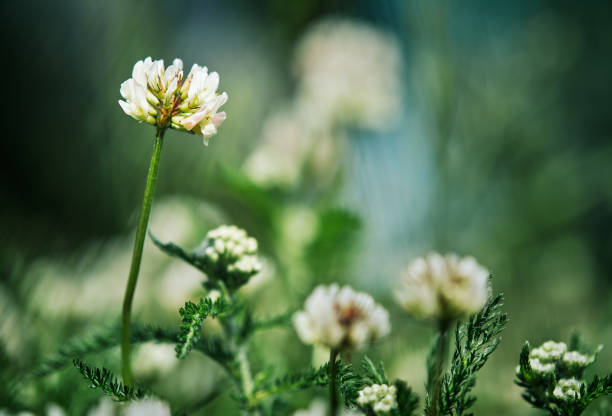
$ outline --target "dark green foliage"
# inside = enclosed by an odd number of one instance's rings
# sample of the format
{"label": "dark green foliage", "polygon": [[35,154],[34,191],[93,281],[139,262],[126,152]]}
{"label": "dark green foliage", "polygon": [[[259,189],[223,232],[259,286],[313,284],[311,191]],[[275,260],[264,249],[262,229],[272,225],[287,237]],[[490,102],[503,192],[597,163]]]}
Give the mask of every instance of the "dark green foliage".
{"label": "dark green foliage", "polygon": [[102,327],[97,331],[89,335],[77,338],[63,345],[55,355],[42,362],[30,375],[34,377],[41,377],[66,367],[76,357],[80,357],[84,355],[99,352],[118,345],[119,327],[117,326]]}
{"label": "dark green foliage", "polygon": [[[40,364],[28,375],[31,377],[42,377],[64,368],[70,364],[75,357],[82,357],[90,354],[97,353],[116,346],[120,344],[120,333],[121,329],[119,325],[103,327],[90,335],[80,338],[76,338],[62,346],[58,352],[53,356],[45,360]],[[132,324],[131,339],[133,343],[154,342],[167,342],[172,343],[177,342],[178,332],[150,325],[146,325]]]}
{"label": "dark green foliage", "polygon": [[129,387],[117,380],[117,378],[110,371],[105,368],[93,368],[78,359],[74,359],[73,364],[90,383],[90,388],[99,389],[105,394],[111,396],[114,400],[122,402],[141,399],[147,396],[147,392],[143,389],[137,386]]}
{"label": "dark green foliage", "polygon": [[228,305],[221,297],[213,302],[210,298],[201,298],[198,304],[188,301],[186,302],[184,307],[180,308],[179,312],[182,318],[182,323],[178,337],[178,343],[175,349],[177,354],[177,358],[181,359],[185,357],[199,340],[202,323],[209,315],[214,318],[228,312]]}
{"label": "dark green foliage", "polygon": [[336,362],[338,374],[337,375],[339,390],[347,406],[357,406],[356,400],[358,396],[358,392],[367,385],[366,380],[354,371],[352,366],[343,364],[341,358]]}
{"label": "dark green foliage", "polygon": [[402,380],[396,380],[393,384],[396,388],[397,401],[398,407],[391,412],[392,416],[410,416],[414,414],[418,407],[419,403],[419,399],[417,394],[413,392],[411,388]]}
{"label": "dark green foliage", "polygon": [[[441,392],[438,404],[437,414],[453,416],[472,415],[466,411],[477,401],[475,396],[469,394],[476,382],[476,374],[484,365],[489,357],[495,350],[501,340],[500,334],[508,320],[507,315],[500,310],[503,305],[503,295],[499,294],[496,297],[490,298],[484,308],[478,313],[464,322],[458,322],[455,331],[455,337],[454,350],[449,370],[443,375]],[[428,375],[430,379],[435,363],[434,358],[431,354],[428,360]],[[425,414],[434,414],[431,398],[427,397]]]}
{"label": "dark green foliage", "polygon": [[371,381],[372,383],[381,384],[388,384],[388,380],[387,380],[382,362],[379,362],[376,366],[369,357],[365,356],[362,361],[362,367],[366,375]]}
{"label": "dark green foliage", "polygon": [[327,385],[329,381],[329,376],[328,371],[330,365],[326,364],[317,369],[312,368],[302,372],[293,374],[288,374],[278,378],[271,378],[264,375],[260,375],[259,379],[255,385],[254,392],[254,397],[258,402],[272,396],[287,392],[298,391],[313,387],[322,387]]}
{"label": "dark green foliage", "polygon": [[[595,376],[590,383],[583,383],[580,390],[580,394],[572,399],[560,399],[554,396],[553,392],[559,379],[572,377],[581,378],[582,370],[578,373],[567,373],[564,367],[557,365],[554,372],[546,373],[537,373],[532,369],[529,359],[531,347],[527,341],[521,349],[515,383],[525,389],[521,396],[533,406],[546,411],[553,416],[580,416],[592,402],[598,398],[612,393],[612,373],[602,378]],[[577,349],[585,353],[587,348],[577,335],[573,335],[569,345],[570,350]],[[591,354],[596,356],[598,350]],[[602,411],[607,411],[603,405]]]}

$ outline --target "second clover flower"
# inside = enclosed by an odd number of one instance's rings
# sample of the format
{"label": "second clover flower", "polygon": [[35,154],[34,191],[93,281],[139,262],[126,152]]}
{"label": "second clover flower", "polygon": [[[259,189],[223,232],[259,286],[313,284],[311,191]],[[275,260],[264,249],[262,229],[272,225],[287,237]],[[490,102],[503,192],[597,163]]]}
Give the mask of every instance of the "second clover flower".
{"label": "second clover flower", "polygon": [[479,312],[485,304],[489,293],[489,286],[488,282],[489,272],[472,257],[461,258],[453,254],[443,256],[437,253],[432,253],[423,258],[419,257],[411,261],[402,274],[400,283],[395,293],[396,300],[406,311],[418,317],[434,319],[441,322],[454,320]]}
{"label": "second clover flower", "polygon": [[219,108],[227,101],[227,93],[218,94],[219,76],[217,72],[208,73],[207,68],[194,64],[188,75],[184,77],[182,60],[176,58],[171,65],[165,68],[163,60],[154,61],[150,57],[138,62],[133,67],[132,77],[121,84],[120,92],[125,101],[120,99],[119,104],[126,114],[136,119],[156,126],[161,129],[169,127],[178,130],[195,133],[203,137],[204,143],[207,144],[210,137],[217,133],[217,129],[226,117],[226,112],[218,112]]}
{"label": "second clover flower", "polygon": [[299,337],[305,344],[319,344],[335,350],[356,349],[389,333],[390,327],[388,312],[381,306],[377,304],[371,296],[365,293],[356,292],[348,286],[342,288],[334,284],[330,286],[319,285],[306,300],[304,310],[296,313],[293,318],[293,322]]}

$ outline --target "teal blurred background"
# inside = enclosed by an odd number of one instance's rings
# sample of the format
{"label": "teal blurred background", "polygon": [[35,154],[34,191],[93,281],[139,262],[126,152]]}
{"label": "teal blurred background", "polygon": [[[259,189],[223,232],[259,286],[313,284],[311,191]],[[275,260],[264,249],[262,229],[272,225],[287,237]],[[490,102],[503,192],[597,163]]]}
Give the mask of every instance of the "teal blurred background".
{"label": "teal blurred background", "polygon": [[[423,392],[425,360],[433,329],[403,314],[391,298],[401,268],[413,258],[433,250],[474,256],[494,274],[493,291],[504,291],[510,320],[503,342],[478,380],[476,414],[535,415],[513,385],[513,374],[523,340],[538,344],[548,339],[566,340],[578,329],[591,344],[606,344],[592,372],[612,371],[612,118],[609,113],[612,96],[612,9],[609,2],[531,1],[280,1],[173,2],[68,0],[63,2],[23,1],[2,4],[4,114],[1,169],[0,332],[3,385],[21,377],[66,342],[117,320],[155,130],[124,115],[118,104],[120,83],[129,78],[135,61],[148,57],[202,64],[221,75],[220,91],[228,91],[227,119],[207,148],[197,137],[171,131],[167,135],[150,229],[160,238],[195,247],[207,230],[221,223],[236,223],[258,238],[267,265],[265,274],[244,291],[262,316],[298,307],[315,284],[337,281],[371,293],[392,312],[393,332],[367,354],[385,361],[388,371]],[[200,294],[198,273],[161,254],[147,241],[136,301],[136,319],[176,327],[180,305]],[[210,360],[193,355],[177,364],[171,347],[143,346],[136,374],[172,402],[195,402],[224,377]],[[70,414],[83,414],[100,399],[72,368],[25,384],[14,404],[3,390],[0,404],[14,410],[23,405],[40,414],[53,402]],[[317,359],[290,328],[269,331],[253,342],[255,370],[304,368]],[[197,414],[233,412],[230,391]],[[117,350],[95,356],[95,363],[117,369]],[[305,407],[320,391],[295,396],[295,407]]]}

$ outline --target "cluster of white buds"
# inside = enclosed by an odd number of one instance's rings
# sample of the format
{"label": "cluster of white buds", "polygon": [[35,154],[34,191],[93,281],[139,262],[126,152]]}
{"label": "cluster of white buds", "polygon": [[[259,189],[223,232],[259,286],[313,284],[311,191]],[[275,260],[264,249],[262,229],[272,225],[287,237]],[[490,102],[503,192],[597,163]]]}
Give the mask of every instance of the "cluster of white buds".
{"label": "cluster of white buds", "polygon": [[425,257],[417,258],[410,262],[402,274],[399,286],[395,292],[395,297],[398,303],[408,312],[418,317],[434,319],[440,321],[447,321],[463,317],[480,311],[485,304],[489,293],[489,286],[488,282],[489,272],[472,257],[461,258],[453,254],[443,256],[437,253],[431,253]]}
{"label": "cluster of white buds", "polygon": [[216,134],[217,129],[226,117],[226,112],[217,112],[222,105],[227,101],[227,93],[218,94],[216,91],[219,84],[219,76],[217,72],[208,73],[207,68],[194,64],[187,77],[183,77],[183,62],[179,59],[175,59],[171,65],[165,68],[163,60],[152,61],[149,56],[145,59],[137,62],[133,68],[132,77],[121,84],[120,92],[125,101],[119,100],[119,104],[126,114],[138,120],[154,125],[162,129],[169,127],[179,130],[191,132],[203,136],[205,145],[212,135]]}
{"label": "cluster of white buds", "polygon": [[385,414],[397,407],[396,392],[396,387],[392,385],[390,386],[383,384],[372,384],[374,385],[364,387],[358,394],[357,403],[363,406],[368,406],[369,404],[377,415]]}
{"label": "cluster of white buds", "polygon": [[533,372],[543,375],[555,373],[558,376],[573,377],[580,376],[585,368],[593,363],[602,346],[600,346],[591,354],[584,354],[577,351],[568,351],[567,345],[562,342],[546,341],[540,346],[531,350],[529,356],[529,362]]}
{"label": "cluster of white buds", "polygon": [[389,332],[390,326],[388,312],[381,306],[377,304],[371,296],[365,293],[356,292],[348,286],[342,288],[335,284],[329,286],[319,285],[306,300],[304,310],[296,313],[292,319],[298,335],[305,344],[319,344],[329,348],[339,350],[359,348],[370,342],[375,341]]}
{"label": "cluster of white buds", "polygon": [[554,373],[558,362],[567,351],[567,345],[562,342],[546,341],[540,346],[531,350],[529,356],[529,362],[532,369],[536,374],[544,375]]}
{"label": "cluster of white buds", "polygon": [[559,379],[553,391],[553,396],[557,399],[565,401],[575,401],[579,399],[581,395],[581,389],[583,382],[575,378],[571,378],[567,379]]}
{"label": "cluster of white buds", "polygon": [[224,280],[227,285],[234,288],[246,283],[250,277],[259,272],[262,266],[256,256],[258,247],[257,241],[247,235],[246,231],[233,225],[223,225],[208,232],[204,240],[199,247],[194,250],[194,254],[210,274],[210,277]]}

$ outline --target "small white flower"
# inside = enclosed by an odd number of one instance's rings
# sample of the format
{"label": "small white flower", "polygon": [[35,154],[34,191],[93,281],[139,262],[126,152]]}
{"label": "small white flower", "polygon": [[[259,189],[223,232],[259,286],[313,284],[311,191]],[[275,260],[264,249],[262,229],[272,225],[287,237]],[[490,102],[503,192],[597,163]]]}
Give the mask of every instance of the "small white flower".
{"label": "small white flower", "polygon": [[589,362],[589,357],[580,353],[576,351],[570,351],[564,353],[562,359],[563,363],[570,366],[582,367],[586,367]]}
{"label": "small white flower", "polygon": [[132,77],[121,84],[120,92],[125,101],[119,99],[119,104],[126,114],[140,121],[155,125],[159,128],[171,127],[178,130],[187,131],[203,136],[205,145],[212,135],[216,134],[218,126],[226,119],[226,112],[218,112],[219,108],[226,102],[228,97],[225,92],[218,94],[216,90],[219,84],[219,76],[215,71],[209,74],[207,68],[194,65],[185,79],[183,75],[183,62],[179,59],[175,59],[171,65],[164,69],[164,60],[153,61],[149,56],[145,59],[137,62],[133,68]]}
{"label": "small white flower", "polygon": [[559,400],[570,401],[574,401],[580,398],[580,392],[583,382],[574,378],[568,379],[560,379],[557,383],[553,391],[553,396]]}
{"label": "small white flower", "polygon": [[554,363],[543,363],[537,358],[530,358],[529,361],[531,367],[533,371],[539,374],[548,374],[554,372],[555,368],[556,367]]}
{"label": "small white flower", "polygon": [[561,359],[567,350],[567,345],[562,342],[546,341],[540,346],[531,350],[530,353],[530,358],[535,358],[539,360],[544,363],[555,362]]}
{"label": "small white flower", "polygon": [[348,286],[342,288],[334,284],[330,286],[319,285],[308,298],[305,303],[304,311],[297,312],[292,319],[299,337],[306,344],[320,344],[333,349],[343,349],[358,348],[387,334],[390,329],[388,312],[382,307],[375,303],[374,299],[368,294],[356,292]]}
{"label": "small white flower", "polygon": [[258,246],[256,240],[248,235],[245,231],[233,225],[223,225],[208,232],[204,240],[199,247],[194,250],[194,254],[210,273],[212,278],[226,279],[225,283],[234,288],[244,284],[252,276],[259,272],[262,266],[256,255]]}
{"label": "small white flower", "polygon": [[485,305],[489,292],[488,280],[489,272],[483,267],[479,265],[473,257],[460,258],[453,254],[443,256],[437,253],[432,253],[424,258],[415,258],[402,273],[400,284],[395,293],[396,300],[404,309],[418,317],[438,319],[455,319],[478,312]]}
{"label": "small white flower", "polygon": [[367,386],[360,390],[358,394],[357,403],[363,406],[367,406],[370,405],[376,414],[385,414],[397,407],[396,392],[396,386],[389,386],[385,384],[374,384],[371,386]]}

